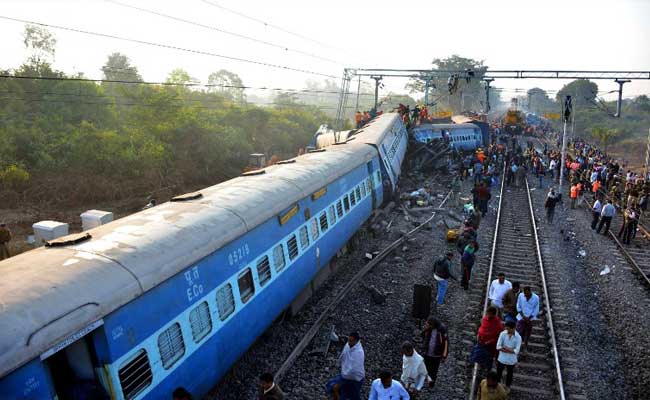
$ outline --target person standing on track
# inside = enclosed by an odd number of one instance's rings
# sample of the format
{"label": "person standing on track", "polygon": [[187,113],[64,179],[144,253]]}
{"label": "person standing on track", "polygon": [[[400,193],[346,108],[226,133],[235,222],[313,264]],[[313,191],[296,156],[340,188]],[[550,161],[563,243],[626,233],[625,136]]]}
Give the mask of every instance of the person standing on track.
{"label": "person standing on track", "polygon": [[429,317],[421,334],[423,338],[424,351],[423,352],[425,366],[430,379],[429,383],[429,387],[434,388],[440,364],[446,360],[448,355],[449,346],[447,333],[447,329],[440,321],[433,317]]}
{"label": "person standing on track", "polygon": [[602,209],[602,204],[598,196],[594,196],[594,202],[592,208],[592,217],[591,230],[595,230],[599,220]]}
{"label": "person standing on track", "polygon": [[507,400],[508,396],[508,392],[504,385],[499,382],[497,374],[495,371],[492,370],[487,373],[487,377],[482,380],[479,386],[478,395],[477,400]]}
{"label": "person standing on track", "polygon": [[470,242],[464,249],[463,254],[461,260],[463,275],[461,282],[463,289],[468,290],[471,277],[472,268],[475,262],[476,242]]}
{"label": "person standing on track", "polygon": [[524,350],[527,348],[529,339],[532,332],[533,321],[536,320],[539,313],[539,298],[537,294],[533,293],[530,286],[525,286],[522,293],[519,294],[517,302],[517,312],[518,310],[516,329],[523,341]]}
{"label": "person standing on track", "polygon": [[330,394],[334,400],[360,400],[361,393],[361,389],[365,375],[365,370],[364,366],[365,356],[363,348],[360,342],[360,336],[356,331],[349,335],[348,340],[339,358],[339,362],[341,367],[341,374],[330,380],[326,386],[326,391]]}
{"label": "person standing on track", "polygon": [[489,293],[489,297],[491,305],[496,307],[500,313],[503,308],[503,304],[502,300],[504,296],[512,287],[511,282],[505,279],[505,273],[501,272],[497,274],[498,278],[493,280],[490,286]]}
{"label": "person standing on track", "polygon": [[512,288],[505,293],[502,300],[504,317],[505,321],[516,321],[517,309],[516,307],[519,293],[520,293],[520,282],[512,282]]}
{"label": "person standing on track", "polygon": [[552,224],[555,210],[555,207],[559,200],[559,198],[555,191],[555,187],[551,187],[547,195],[544,206],[546,209],[547,222]]}
{"label": "person standing on track", "polygon": [[481,321],[477,336],[478,343],[485,347],[491,356],[490,365],[497,354],[496,347],[497,341],[500,333],[503,329],[503,323],[497,315],[497,309],[493,306],[488,307],[485,315]]}
{"label": "person standing on track", "polygon": [[517,362],[517,357],[519,353],[522,342],[522,338],[515,330],[515,321],[508,321],[505,325],[506,329],[500,333],[496,348],[499,352],[497,360],[497,379],[500,383],[504,369],[507,369],[506,382],[506,386],[510,388],[513,378],[514,367]]}
{"label": "person standing on track", "polygon": [[450,272],[451,268],[451,261],[453,258],[453,252],[447,252],[445,257],[442,257],[435,262],[434,267],[434,278],[437,282],[437,305],[439,306],[443,305],[446,293],[448,286],[448,280],[451,276]]}
{"label": "person standing on track", "polygon": [[601,215],[601,219],[596,231],[596,233],[600,233],[601,229],[605,226],[604,235],[607,235],[610,228],[611,222],[616,213],[616,208],[612,203],[611,199],[607,199],[606,205],[602,208]]}

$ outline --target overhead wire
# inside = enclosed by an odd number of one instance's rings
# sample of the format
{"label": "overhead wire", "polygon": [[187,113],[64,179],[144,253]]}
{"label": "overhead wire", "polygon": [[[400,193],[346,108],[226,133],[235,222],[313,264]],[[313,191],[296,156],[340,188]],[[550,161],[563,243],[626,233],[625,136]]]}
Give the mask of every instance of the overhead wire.
{"label": "overhead wire", "polygon": [[0,15],[0,19],[16,22],[41,26],[49,28],[73,32],[93,36],[101,37],[139,44],[196,54],[209,56],[262,66],[284,70],[337,79],[339,78],[333,75],[309,70],[291,67],[278,64],[225,55],[203,50],[193,49],[161,43],[125,37],[116,35],[90,31],[86,30],[39,22]]}
{"label": "overhead wire", "polygon": [[206,29],[229,35],[243,39],[259,43],[282,50],[299,54],[324,61],[340,65],[344,65],[338,61],[325,57],[314,54],[267,41],[242,34],[230,31],[214,26],[205,24],[166,14],[161,12],[123,3],[115,0],[105,0],[103,1],[127,8],[173,20],[179,22],[200,27]]}

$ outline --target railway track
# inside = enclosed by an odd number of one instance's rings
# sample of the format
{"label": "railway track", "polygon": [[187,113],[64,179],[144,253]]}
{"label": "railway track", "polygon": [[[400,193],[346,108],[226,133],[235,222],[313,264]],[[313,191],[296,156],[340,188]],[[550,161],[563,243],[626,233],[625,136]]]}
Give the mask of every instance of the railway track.
{"label": "railway track", "polygon": [[[474,286],[480,293],[474,293],[482,297],[480,301],[484,314],[488,305],[488,293],[489,285],[499,272],[505,272],[507,280],[520,282],[521,286],[530,286],[540,299],[540,314],[534,326],[527,350],[520,355],[515,371],[510,399],[584,399],[579,381],[579,370],[577,365],[572,365],[575,361],[571,332],[560,329],[562,340],[558,343],[557,326],[569,325],[567,314],[563,312],[564,305],[561,301],[561,294],[557,286],[550,282],[545,273],[532,202],[526,181],[526,188],[505,190],[502,184],[490,257],[484,274],[480,272],[474,276],[487,276],[487,281]],[[479,382],[486,373],[474,364],[470,381],[469,399],[475,400]],[[551,297],[555,308],[551,307]],[[473,333],[475,341],[476,328]]]}

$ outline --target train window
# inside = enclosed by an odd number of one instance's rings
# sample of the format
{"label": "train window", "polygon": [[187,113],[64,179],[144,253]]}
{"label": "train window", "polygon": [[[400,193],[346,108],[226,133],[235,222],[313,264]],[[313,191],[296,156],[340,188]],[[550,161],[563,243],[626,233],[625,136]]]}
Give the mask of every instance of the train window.
{"label": "train window", "polygon": [[316,218],[315,218],[311,220],[311,228],[312,240],[317,240],[319,236],[318,222]]}
{"label": "train window", "polygon": [[343,199],[343,201],[344,209],[346,213],[349,212],[350,208],[349,200],[347,195],[345,195]]}
{"label": "train window", "polygon": [[330,225],[332,225],[336,223],[336,215],[334,205],[330,205],[328,209],[328,215],[330,223]]}
{"label": "train window", "polygon": [[351,204],[351,206],[355,206],[356,204],[356,198],[354,192],[354,190],[352,190],[349,195],[350,200]]}
{"label": "train window", "polygon": [[376,176],[377,182],[378,184],[382,182],[381,178],[381,174],[380,171],[376,171]]}
{"label": "train window", "polygon": [[254,294],[255,290],[254,286],[252,273],[249,267],[244,272],[239,275],[238,280],[238,286],[242,303],[246,303]]}
{"label": "train window", "polygon": [[361,192],[360,187],[358,184],[355,191],[356,193],[356,197],[357,201],[360,201],[361,199]]}
{"label": "train window", "polygon": [[257,270],[259,279],[259,283],[262,287],[272,278],[271,271],[268,256],[265,255],[257,261]]}
{"label": "train window", "polygon": [[209,307],[207,302],[203,301],[196,307],[190,312],[189,318],[193,339],[195,343],[199,342],[211,331],[212,327],[212,322],[210,314]]}
{"label": "train window", "polygon": [[373,187],[371,178],[368,178],[366,182],[367,189],[369,193],[372,193],[372,187]]}
{"label": "train window", "polygon": [[118,375],[124,398],[128,400],[133,399],[151,384],[153,380],[152,372],[146,350],[140,349],[128,362],[122,365],[118,372]]}
{"label": "train window", "polygon": [[320,223],[321,231],[324,232],[328,229],[328,224],[326,212],[322,212],[319,217]]}
{"label": "train window", "polygon": [[336,206],[337,214],[339,218],[342,218],[343,216],[343,208],[341,200],[338,200]]}
{"label": "train window", "polygon": [[294,260],[298,255],[299,253],[297,239],[295,235],[291,235],[287,242],[287,245],[289,257],[290,260]]}
{"label": "train window", "polygon": [[217,302],[218,311],[220,320],[223,321],[234,312],[235,306],[234,299],[232,291],[232,286],[228,283],[217,290],[216,298]]}
{"label": "train window", "polygon": [[361,188],[361,192],[362,198],[365,198],[366,196],[366,181],[362,182],[360,186]]}
{"label": "train window", "polygon": [[280,244],[274,248],[273,251],[273,264],[276,272],[279,272],[283,270],[286,264],[285,259],[283,246],[284,245]]}
{"label": "train window", "polygon": [[163,331],[158,337],[158,346],[163,367],[167,369],[171,368],[185,353],[185,346],[183,340],[180,324],[178,323],[173,323],[170,327]]}
{"label": "train window", "polygon": [[309,246],[309,238],[308,233],[307,226],[302,226],[300,229],[299,233],[301,246],[301,249],[304,250]]}

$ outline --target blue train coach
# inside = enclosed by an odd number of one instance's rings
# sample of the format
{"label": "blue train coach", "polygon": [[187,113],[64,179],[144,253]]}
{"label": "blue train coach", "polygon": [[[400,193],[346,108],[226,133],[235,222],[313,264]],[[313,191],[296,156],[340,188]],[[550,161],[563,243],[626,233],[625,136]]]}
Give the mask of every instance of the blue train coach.
{"label": "blue train coach", "polygon": [[441,139],[445,136],[449,137],[450,146],[458,150],[474,150],[487,144],[480,127],[472,123],[463,123],[459,124],[422,124],[412,129],[413,138],[420,143],[428,143],[436,139]]}
{"label": "blue train coach", "polygon": [[206,393],[303,289],[326,267],[328,262],[383,201],[383,186],[396,183],[408,139],[399,118],[392,113],[379,117],[357,140],[313,152],[173,200],[81,234],[67,236],[40,248],[0,262],[3,278],[0,285],[0,399],[78,399],[83,398],[146,399],[168,398],[175,387],[182,386],[198,397]]}

